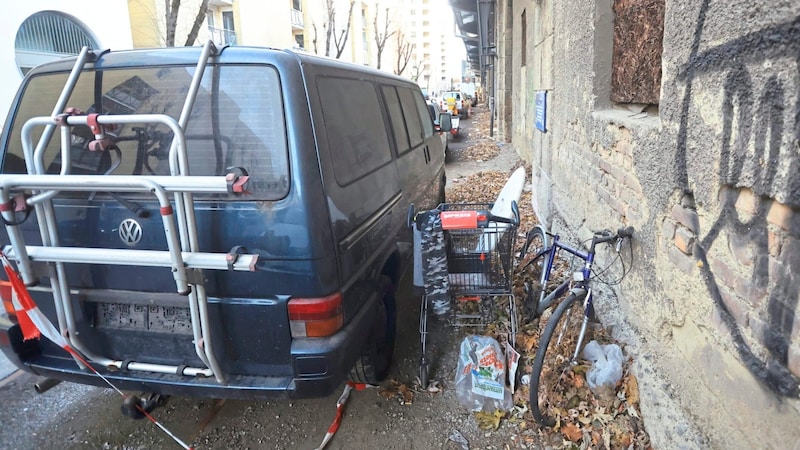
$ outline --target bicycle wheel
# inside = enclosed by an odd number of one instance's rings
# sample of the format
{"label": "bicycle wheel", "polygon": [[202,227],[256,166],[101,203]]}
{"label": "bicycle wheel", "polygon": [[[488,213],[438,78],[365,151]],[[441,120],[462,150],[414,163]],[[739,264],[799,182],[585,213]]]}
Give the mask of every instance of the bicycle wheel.
{"label": "bicycle wheel", "polygon": [[542,251],[549,248],[549,238],[542,226],[537,225],[527,233],[526,240],[520,255],[521,260],[519,264],[524,289],[523,316],[525,321],[529,322],[539,316],[538,307],[545,291],[545,275],[544,271],[551,253]]}
{"label": "bicycle wheel", "polygon": [[550,427],[555,425],[557,417],[567,414],[567,406],[573,394],[569,391],[574,385],[571,381],[575,375],[572,371],[572,360],[580,332],[580,326],[583,316],[580,306],[586,294],[570,293],[552,313],[540,338],[532,369],[530,388],[530,403],[533,416],[538,424]]}

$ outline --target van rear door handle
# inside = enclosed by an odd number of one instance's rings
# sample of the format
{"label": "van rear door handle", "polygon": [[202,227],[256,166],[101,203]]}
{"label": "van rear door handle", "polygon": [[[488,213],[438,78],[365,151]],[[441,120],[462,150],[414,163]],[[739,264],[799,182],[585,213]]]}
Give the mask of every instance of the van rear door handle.
{"label": "van rear door handle", "polygon": [[428,145],[427,147],[427,144],[424,148],[425,161],[427,165],[431,160]]}

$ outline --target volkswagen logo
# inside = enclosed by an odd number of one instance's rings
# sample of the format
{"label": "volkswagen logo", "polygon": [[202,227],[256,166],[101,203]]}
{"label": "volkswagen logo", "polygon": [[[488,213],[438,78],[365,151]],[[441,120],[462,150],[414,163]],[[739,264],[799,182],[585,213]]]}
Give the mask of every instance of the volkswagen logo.
{"label": "volkswagen logo", "polygon": [[121,222],[119,228],[119,236],[124,243],[129,246],[135,246],[141,240],[142,234],[142,227],[136,220],[128,218]]}

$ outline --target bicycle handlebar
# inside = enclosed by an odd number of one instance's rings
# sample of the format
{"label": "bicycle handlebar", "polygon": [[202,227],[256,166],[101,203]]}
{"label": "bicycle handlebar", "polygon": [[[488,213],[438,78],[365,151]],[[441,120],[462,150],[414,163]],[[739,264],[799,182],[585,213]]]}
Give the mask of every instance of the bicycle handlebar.
{"label": "bicycle handlebar", "polygon": [[635,231],[633,226],[629,226],[627,227],[622,227],[618,229],[617,233],[617,237],[621,238],[632,237]]}
{"label": "bicycle handlebar", "polygon": [[633,236],[635,229],[631,226],[626,227],[620,227],[616,233],[612,234],[609,230],[605,230],[596,234],[596,235],[593,239],[594,244],[608,242],[619,239],[630,238]]}

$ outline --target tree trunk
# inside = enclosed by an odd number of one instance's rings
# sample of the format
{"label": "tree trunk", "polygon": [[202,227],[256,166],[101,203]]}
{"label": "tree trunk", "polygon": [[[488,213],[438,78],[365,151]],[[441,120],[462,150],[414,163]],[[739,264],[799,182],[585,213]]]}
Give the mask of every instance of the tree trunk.
{"label": "tree trunk", "polygon": [[330,56],[330,51],[331,37],[335,24],[335,10],[333,0],[326,0],[327,14],[327,24],[322,26],[325,28],[326,39],[325,40],[325,56]]}
{"label": "tree trunk", "polygon": [[178,14],[181,4],[180,0],[165,0],[165,14],[166,28],[165,45],[168,47],[175,47],[175,37]]}

